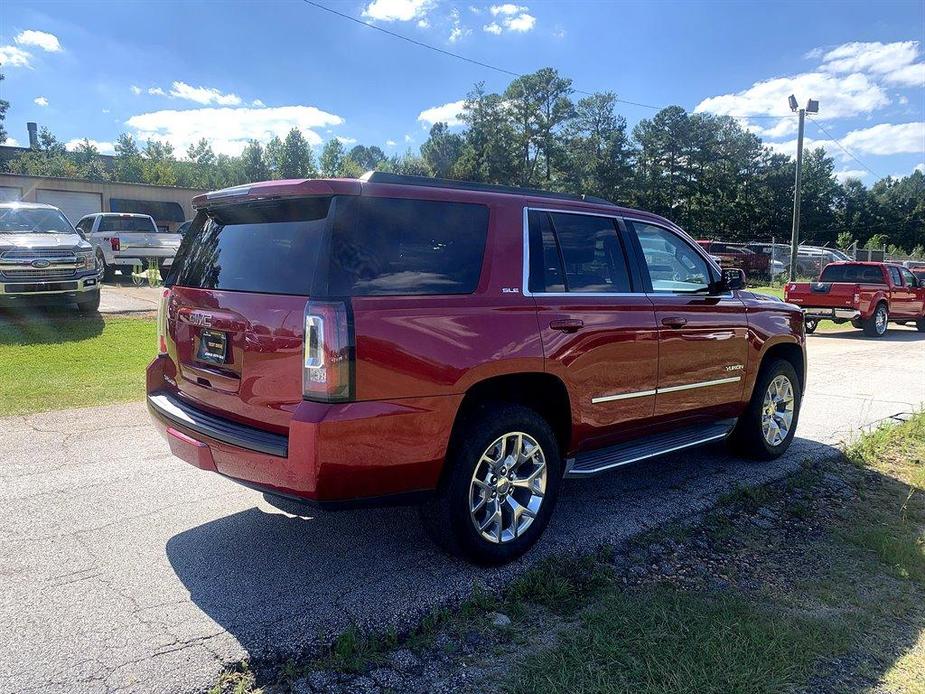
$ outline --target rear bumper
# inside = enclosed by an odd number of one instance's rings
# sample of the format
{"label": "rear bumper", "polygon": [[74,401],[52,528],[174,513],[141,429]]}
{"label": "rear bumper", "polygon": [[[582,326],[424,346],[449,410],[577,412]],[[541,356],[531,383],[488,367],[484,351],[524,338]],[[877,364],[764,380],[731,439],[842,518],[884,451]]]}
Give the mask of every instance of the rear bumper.
{"label": "rear bumper", "polygon": [[154,423],[168,443],[173,455],[203,470],[212,471],[269,494],[336,507],[398,503],[434,489],[438,483],[455,414],[462,396],[326,404],[304,401],[295,405],[287,433],[277,433],[240,423],[182,401],[163,379],[163,358],[157,358],[148,368],[148,407]]}
{"label": "rear bumper", "polygon": [[860,319],[861,315],[860,311],[856,309],[822,308],[803,308],[805,317],[820,320],[856,320]]}

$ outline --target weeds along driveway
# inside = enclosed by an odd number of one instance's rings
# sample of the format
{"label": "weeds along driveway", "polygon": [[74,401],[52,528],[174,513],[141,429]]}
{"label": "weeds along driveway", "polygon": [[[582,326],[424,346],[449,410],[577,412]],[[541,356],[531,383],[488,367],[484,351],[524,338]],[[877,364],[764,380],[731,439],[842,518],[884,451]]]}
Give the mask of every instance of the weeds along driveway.
{"label": "weeds along driveway", "polygon": [[594,479],[567,483],[551,525],[535,551],[512,566],[492,570],[476,569],[439,553],[425,537],[413,509],[391,509],[297,517],[280,512],[255,493],[171,458],[140,403],[0,419],[0,446],[6,452],[0,471],[0,638],[8,646],[0,663],[0,679],[17,691],[107,691],[119,688],[140,691],[196,691],[210,687],[224,664],[244,657],[277,659],[296,654],[354,622],[382,629],[410,624],[430,609],[465,598],[476,584],[499,586],[545,555],[623,541],[646,529],[702,512],[735,486],[765,482],[795,469],[807,457],[835,455],[834,444],[862,426],[925,402],[925,335],[897,328],[883,341],[819,335],[810,338],[810,383],[796,443],[787,457],[770,465],[733,460],[718,446],[637,465]]}

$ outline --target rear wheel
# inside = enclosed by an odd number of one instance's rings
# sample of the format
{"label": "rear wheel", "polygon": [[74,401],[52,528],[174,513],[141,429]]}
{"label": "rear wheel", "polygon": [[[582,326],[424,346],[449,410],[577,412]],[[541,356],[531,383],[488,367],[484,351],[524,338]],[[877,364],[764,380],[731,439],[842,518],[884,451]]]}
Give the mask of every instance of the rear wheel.
{"label": "rear wheel", "polygon": [[879,303],[871,317],[863,321],[863,329],[866,335],[873,337],[881,337],[887,332],[888,316],[888,311],[886,303]]}
{"label": "rear wheel", "polygon": [[851,324],[854,328],[859,329],[863,329],[863,322],[859,319],[851,319]]}
{"label": "rear wheel", "polygon": [[103,269],[103,280],[109,283],[113,282],[115,270],[106,263],[104,254],[98,250],[97,253],[97,266]]}
{"label": "rear wheel", "polygon": [[528,550],[537,540],[547,525],[557,498],[562,472],[558,443],[549,424],[535,411],[518,405],[500,405],[484,409],[460,424],[452,439],[446,460],[445,478],[434,497],[421,507],[421,516],[428,533],[444,550],[482,564],[500,564],[513,560]]}
{"label": "rear wheel", "polygon": [[801,402],[801,384],[792,363],[782,359],[774,359],[761,368],[748,408],[739,419],[730,438],[730,443],[735,451],[744,456],[762,460],[771,460],[783,454],[790,446],[796,430]]}

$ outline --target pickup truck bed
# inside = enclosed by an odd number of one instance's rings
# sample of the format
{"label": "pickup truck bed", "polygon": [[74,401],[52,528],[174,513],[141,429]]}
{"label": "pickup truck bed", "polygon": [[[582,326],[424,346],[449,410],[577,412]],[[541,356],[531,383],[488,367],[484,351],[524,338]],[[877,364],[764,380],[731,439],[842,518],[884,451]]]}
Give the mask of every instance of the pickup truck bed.
{"label": "pickup truck bed", "polygon": [[855,262],[839,262],[826,265],[816,283],[788,283],[785,288],[785,300],[801,307],[805,314],[807,332],[813,332],[819,320],[832,320],[838,323],[850,322],[873,337],[885,334],[888,322],[915,322],[920,331],[925,331],[925,290],[908,269],[889,263]]}

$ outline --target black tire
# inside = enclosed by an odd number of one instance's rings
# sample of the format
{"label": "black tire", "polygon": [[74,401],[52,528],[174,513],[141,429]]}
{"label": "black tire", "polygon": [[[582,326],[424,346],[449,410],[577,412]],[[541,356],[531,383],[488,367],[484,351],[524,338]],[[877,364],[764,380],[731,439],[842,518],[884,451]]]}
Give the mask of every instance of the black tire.
{"label": "black tire", "polygon": [[810,318],[806,318],[804,322],[805,330],[806,334],[813,334],[816,330],[818,326],[818,320]]}
{"label": "black tire", "polygon": [[925,318],[920,318],[915,321],[915,323],[917,331],[921,332],[925,332]]}
{"label": "black tire", "polygon": [[[782,455],[791,445],[797,427],[802,397],[802,385],[792,364],[788,361],[781,359],[773,359],[763,365],[756,381],[751,399],[745,411],[740,417],[729,440],[730,447],[739,455],[759,460],[772,460]],[[778,445],[772,445],[765,437],[762,426],[762,413],[765,397],[771,384],[779,376],[785,376],[790,382],[793,394],[793,416],[788,433]]]}
{"label": "black tire", "polygon": [[102,252],[98,250],[97,255],[97,260],[98,264],[103,270],[103,281],[109,283],[113,282],[115,274],[115,270],[105,262],[105,258]]}
{"label": "black tire", "polygon": [[872,337],[881,337],[886,333],[888,324],[888,309],[886,303],[880,302],[871,317],[863,321],[863,330],[866,335]]}
{"label": "black tire", "polygon": [[80,313],[96,313],[99,311],[100,301],[100,290],[99,289],[88,293],[90,297],[77,302],[77,307]]}
{"label": "black tire", "polygon": [[863,329],[863,322],[859,319],[852,319],[851,321],[851,325],[855,328],[860,330]]}
{"label": "black tire", "polygon": [[[511,561],[522,555],[536,542],[548,523],[556,502],[563,472],[558,443],[549,423],[533,410],[519,405],[499,404],[480,408],[458,423],[451,441],[442,482],[434,496],[419,508],[421,517],[429,536],[447,552],[484,565],[497,565]],[[513,432],[521,432],[533,438],[540,447],[546,466],[546,482],[542,501],[532,522],[516,537],[503,542],[494,542],[482,537],[470,515],[470,503],[472,480],[483,456],[498,439]],[[527,490],[521,489],[517,493],[530,495]]]}

